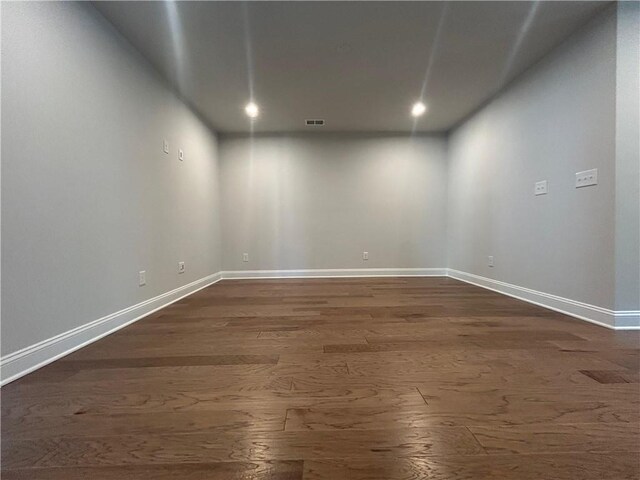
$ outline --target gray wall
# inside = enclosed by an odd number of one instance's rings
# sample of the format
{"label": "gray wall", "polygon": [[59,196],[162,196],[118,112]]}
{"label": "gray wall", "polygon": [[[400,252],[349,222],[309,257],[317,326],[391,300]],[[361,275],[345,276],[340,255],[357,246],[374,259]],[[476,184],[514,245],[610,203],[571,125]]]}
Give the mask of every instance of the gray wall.
{"label": "gray wall", "polygon": [[[223,269],[230,270],[408,267],[446,267],[446,151],[444,137],[319,136],[302,136],[239,137],[223,138],[220,144],[221,166],[221,187],[224,200],[222,216],[223,248]],[[362,251],[369,251],[369,261],[362,261]],[[243,252],[249,253],[249,262],[242,262]]]}
{"label": "gray wall", "polygon": [[[217,140],[208,128],[168,90],[142,58],[126,44],[90,5],[71,3],[8,3],[2,4],[2,350],[4,355],[140,302],[220,270],[217,207]],[[138,270],[147,270],[147,286],[138,288]],[[171,155],[163,154],[162,143],[165,136],[170,141]],[[186,274],[177,275],[177,261],[186,261]],[[179,146],[185,150],[186,160],[179,163],[176,152]]]}
{"label": "gray wall", "polygon": [[[614,307],[614,231],[616,135],[616,11],[611,7],[606,13],[574,36],[456,130],[449,139],[449,267],[528,288],[607,308]],[[594,187],[575,189],[574,173],[598,167],[599,184]],[[534,182],[548,179],[549,195],[534,196]],[[489,268],[487,258],[490,254],[495,257],[495,267]]]}
{"label": "gray wall", "polygon": [[615,219],[616,245],[616,310],[640,310],[640,2],[618,2],[617,7],[617,51],[616,146],[616,212]]}
{"label": "gray wall", "polygon": [[[5,355],[221,270],[344,268],[453,268],[607,308],[638,309],[640,282],[638,266],[638,110],[632,107],[638,103],[638,3],[618,4],[573,37],[452,133],[449,140],[436,136],[319,135],[231,137],[220,140],[164,84],[144,60],[88,4],[60,3],[4,3],[2,7],[2,350]],[[574,173],[588,168],[599,168],[599,186],[575,190]],[[549,195],[534,197],[534,181],[549,180]],[[147,270],[147,286],[138,288],[138,270]],[[187,273],[177,275],[177,261],[186,261]],[[170,140],[171,154],[162,153],[162,139]],[[177,161],[177,148],[185,150],[185,162]],[[495,256],[495,268],[487,267],[487,255]],[[370,260],[362,261],[362,251],[369,251]],[[241,261],[244,251],[250,254],[250,262]]]}

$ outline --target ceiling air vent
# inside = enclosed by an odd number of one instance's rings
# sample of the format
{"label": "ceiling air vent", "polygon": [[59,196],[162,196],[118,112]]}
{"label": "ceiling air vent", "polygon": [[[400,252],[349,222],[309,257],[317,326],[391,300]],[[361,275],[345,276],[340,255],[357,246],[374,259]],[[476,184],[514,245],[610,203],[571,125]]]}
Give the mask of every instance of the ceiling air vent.
{"label": "ceiling air vent", "polygon": [[320,119],[308,119],[305,122],[307,127],[308,126],[324,126],[325,122],[324,120]]}

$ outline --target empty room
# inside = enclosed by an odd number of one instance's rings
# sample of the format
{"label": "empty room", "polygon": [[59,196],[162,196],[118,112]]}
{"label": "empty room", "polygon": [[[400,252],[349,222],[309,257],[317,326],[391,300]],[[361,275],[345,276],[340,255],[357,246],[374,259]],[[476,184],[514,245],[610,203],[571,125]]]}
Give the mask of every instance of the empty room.
{"label": "empty room", "polygon": [[1,140],[1,479],[19,480],[640,480],[640,2],[578,1],[253,1],[6,2],[1,2]]}

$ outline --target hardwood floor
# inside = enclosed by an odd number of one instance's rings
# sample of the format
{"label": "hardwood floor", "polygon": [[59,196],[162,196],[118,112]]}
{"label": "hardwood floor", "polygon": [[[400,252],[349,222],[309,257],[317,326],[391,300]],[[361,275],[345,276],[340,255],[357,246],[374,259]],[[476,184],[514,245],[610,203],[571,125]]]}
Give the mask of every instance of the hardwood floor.
{"label": "hardwood floor", "polygon": [[299,480],[487,480],[619,480],[640,479],[640,332],[615,332],[447,278],[370,278],[239,281],[222,281],[7,386],[2,389],[2,479],[10,479]]}

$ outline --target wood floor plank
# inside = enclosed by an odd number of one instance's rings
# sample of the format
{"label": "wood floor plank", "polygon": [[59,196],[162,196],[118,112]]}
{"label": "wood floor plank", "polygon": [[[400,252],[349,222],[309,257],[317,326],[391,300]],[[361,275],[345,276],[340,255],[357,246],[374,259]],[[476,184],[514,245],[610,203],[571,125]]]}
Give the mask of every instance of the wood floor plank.
{"label": "wood floor plank", "polygon": [[507,453],[518,454],[543,453],[574,452],[617,452],[624,451],[636,456],[640,454],[640,425],[636,422],[632,424],[624,423],[559,424],[531,425],[500,427],[474,426],[468,428],[488,453]]}
{"label": "wood floor plank", "polygon": [[[441,384],[482,383],[498,386],[504,386],[537,384],[548,386],[562,386],[566,387],[570,385],[586,386],[599,383],[589,377],[577,371],[572,370],[566,371],[559,369],[547,371],[524,371],[520,372],[514,369],[504,372],[488,370],[483,371],[481,366],[469,366],[468,369],[448,372],[428,371],[403,375],[398,374],[390,366],[381,370],[375,375],[336,375],[332,383],[337,386],[382,387],[414,386],[422,383]],[[322,376],[308,375],[293,375],[285,378],[292,381],[292,389],[303,392],[311,392],[326,389],[326,379]]]}
{"label": "wood floor plank", "polygon": [[380,352],[403,351],[447,351],[453,348],[459,348],[463,346],[470,348],[514,349],[522,349],[527,348],[531,350],[535,349],[548,350],[552,351],[557,349],[557,347],[551,346],[544,342],[531,342],[524,339],[497,343],[486,342],[461,340],[452,339],[440,341],[434,340],[428,340],[405,342],[400,342],[353,344],[325,344],[322,350],[326,353],[361,353]]}
{"label": "wood floor plank", "polygon": [[304,461],[304,480],[346,479],[351,480],[381,480],[385,479],[404,480],[590,480],[637,480],[640,476],[640,462],[638,457],[626,453],[591,454],[542,454],[533,456],[523,455],[453,456],[403,458],[391,460],[383,460],[376,458],[348,460],[318,460]]}
{"label": "wood floor plank", "polygon": [[368,335],[366,338],[367,342],[372,344],[383,343],[417,342],[440,341],[449,341],[466,342],[484,344],[484,343],[519,342],[523,340],[536,341],[559,340],[587,342],[576,335],[567,332],[552,330],[539,330],[527,332],[527,339],[523,338],[523,332],[519,330],[498,330],[494,329],[491,333],[467,333],[461,334],[458,328],[457,333],[455,330],[448,334],[436,331],[427,333],[400,334]]}
{"label": "wood floor plank", "polygon": [[109,467],[79,467],[12,470],[4,470],[2,479],[7,480],[85,480],[89,479],[98,480],[177,480],[303,480],[303,461],[242,462],[230,462],[183,464],[133,465]]}
{"label": "wood floor plank", "polygon": [[544,385],[515,385],[511,384],[502,386],[469,383],[456,385],[446,384],[422,384],[417,387],[425,400],[431,407],[447,411],[466,410],[472,407],[480,411],[486,406],[490,408],[498,404],[508,406],[514,403],[526,402],[534,405],[538,403],[548,404],[577,403],[589,403],[600,402],[604,404],[614,402],[620,402],[633,408],[640,405],[640,393],[636,385],[628,384],[605,385],[599,384],[592,384],[583,386],[573,385],[570,389],[563,385],[552,386]]}
{"label": "wood floor plank", "polygon": [[201,411],[262,408],[264,406],[283,408],[306,408],[314,406],[330,408],[343,408],[351,406],[385,406],[389,408],[403,408],[424,404],[424,400],[415,387],[380,388],[374,387],[354,387],[346,386],[342,388],[329,387],[313,392],[301,392],[289,390],[257,390],[239,391],[211,390],[185,391],[173,394],[166,392],[90,395],[73,396],[66,394],[44,398],[38,396],[32,397],[22,397],[12,403],[2,402],[2,418],[14,418],[92,414],[153,413],[185,411]]}
{"label": "wood floor plank", "polygon": [[148,413],[106,414],[89,414],[84,412],[63,416],[32,416],[20,418],[6,418],[3,423],[3,437],[8,440],[18,440],[54,437],[71,437],[160,434],[185,433],[219,433],[225,431],[246,431],[252,433],[284,430],[285,409],[277,409],[225,410],[177,412]]}
{"label": "wood floor plank", "polygon": [[261,364],[273,365],[277,364],[279,359],[279,355],[202,355],[198,356],[179,356],[119,358],[88,360],[74,360],[65,358],[61,359],[60,364],[66,367],[78,370],[113,369],[155,367],[198,366],[229,365],[263,365]]}
{"label": "wood floor plank", "polygon": [[[160,376],[140,377],[127,380],[114,379],[77,381],[62,383],[42,383],[34,384],[26,383],[18,385],[3,395],[3,403],[6,401],[12,404],[21,398],[38,396],[47,397],[58,397],[84,395],[108,395],[117,392],[123,394],[160,391],[170,394],[178,394],[182,392],[209,389],[213,391],[219,390],[236,391],[290,390],[292,385],[292,379],[265,374],[247,375],[243,377],[234,375],[216,376],[209,373],[190,375],[182,375],[178,373],[170,378],[164,378]],[[118,388],[113,388],[116,383]]]}
{"label": "wood floor plank", "polygon": [[640,376],[638,373],[630,372],[618,369],[613,370],[581,370],[580,372],[602,384],[632,383],[640,383]]}
{"label": "wood floor plank", "polygon": [[304,432],[284,432],[262,433],[249,436],[240,432],[213,434],[150,435],[138,436],[82,437],[71,438],[67,437],[4,441],[2,445],[3,467],[12,470],[34,467],[42,468],[51,467],[151,464],[158,463],[190,463],[238,461],[286,460],[291,458],[308,459],[337,458],[349,459],[369,456],[374,453],[381,458],[392,458],[437,455],[477,455],[485,453],[469,430],[463,427],[435,427],[426,429],[370,430],[365,437],[360,431]]}
{"label": "wood floor plank", "polygon": [[363,430],[387,428],[410,428],[434,426],[459,426],[490,425],[502,426],[526,424],[565,423],[604,423],[619,422],[636,424],[640,423],[640,405],[629,405],[623,402],[545,402],[522,402],[512,401],[508,403],[498,402],[491,404],[485,403],[475,407],[468,403],[462,407],[458,405],[443,406],[423,405],[401,410],[392,410],[384,407],[330,408],[296,408],[288,409],[285,429],[289,431],[304,430],[319,430],[352,429]]}
{"label": "wood floor plank", "polygon": [[127,351],[127,358],[144,357],[154,357],[166,355],[175,357],[189,355],[278,355],[284,353],[300,353],[323,352],[323,343],[313,342],[296,342],[272,341],[265,339],[254,342],[233,342],[214,344],[203,343],[195,338],[193,343],[169,344],[162,346],[147,345],[142,347],[126,346],[121,345],[115,346],[97,343],[77,352],[73,359],[108,359],[119,358],[122,351]]}

